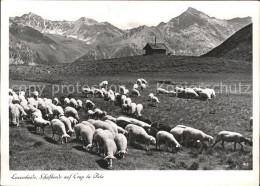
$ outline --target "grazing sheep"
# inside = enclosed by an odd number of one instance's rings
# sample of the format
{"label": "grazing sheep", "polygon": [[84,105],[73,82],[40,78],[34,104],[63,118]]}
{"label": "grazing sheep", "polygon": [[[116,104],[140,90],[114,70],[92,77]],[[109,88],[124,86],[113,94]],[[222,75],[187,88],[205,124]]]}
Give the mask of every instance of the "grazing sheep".
{"label": "grazing sheep", "polygon": [[82,101],[78,99],[77,101],[78,107],[79,109],[83,107],[83,105]]}
{"label": "grazing sheep", "polygon": [[157,94],[169,94],[169,91],[166,90],[162,88],[157,88]]}
{"label": "grazing sheep", "polygon": [[58,117],[62,115],[64,115],[64,111],[62,107],[61,106],[57,106],[53,111],[53,117]]}
{"label": "grazing sheep", "polygon": [[214,89],[212,89],[206,88],[208,89],[204,89],[203,91],[208,93],[210,96],[210,98],[215,98],[216,96]]}
{"label": "grazing sheep", "polygon": [[132,96],[141,96],[139,91],[136,89],[132,89]]}
{"label": "grazing sheep", "polygon": [[62,144],[63,142],[63,138],[66,144],[67,140],[67,138],[70,137],[66,132],[64,123],[58,119],[54,119],[51,121],[52,131],[53,129],[53,134],[52,139],[54,139],[54,135],[56,134],[59,135],[59,141],[60,139]]}
{"label": "grazing sheep", "polygon": [[152,102],[154,105],[155,106],[157,107],[158,106],[160,102],[158,98],[157,97],[153,95],[154,96],[151,96],[149,97]]}
{"label": "grazing sheep", "polygon": [[95,145],[98,155],[101,151],[102,154],[103,150],[104,142],[110,138],[108,137],[106,132],[104,132],[104,130],[100,128],[98,129],[96,129],[93,135],[93,144]]}
{"label": "grazing sheep", "polygon": [[140,85],[141,89],[141,90],[145,90],[147,87],[147,85],[146,84],[142,84]]}
{"label": "grazing sheep", "polygon": [[42,113],[39,109],[35,109],[34,111],[33,109],[31,116],[32,114],[32,123],[34,123],[35,118],[42,118]]}
{"label": "grazing sheep", "polygon": [[113,128],[107,123],[103,121],[99,120],[97,120],[89,119],[88,122],[89,122],[96,128],[94,129],[98,129],[100,128],[104,130],[106,130],[106,129],[110,131],[113,135],[114,137],[115,135]]}
{"label": "grazing sheep", "polygon": [[137,116],[141,116],[141,112],[143,111],[143,105],[141,104],[137,104],[136,107],[136,114]]}
{"label": "grazing sheep", "polygon": [[70,100],[70,106],[77,109],[78,107],[78,105],[76,99],[72,98]]}
{"label": "grazing sheep", "polygon": [[125,154],[127,154],[127,141],[126,137],[123,134],[119,133],[121,134],[116,134],[114,141],[115,141],[117,148],[117,153],[119,156],[119,157],[123,159]]}
{"label": "grazing sheep", "polygon": [[85,108],[86,112],[87,111],[91,109],[94,109],[95,105],[92,101],[88,100],[86,100],[85,105],[86,103]]}
{"label": "grazing sheep", "polygon": [[104,130],[103,130],[107,135],[109,139],[114,139],[115,134],[114,134],[110,131],[106,129]]}
{"label": "grazing sheep", "polygon": [[131,124],[131,120],[130,122],[129,118],[122,116],[121,116],[117,118],[116,123],[116,124],[124,129],[125,129],[125,127],[129,124]]}
{"label": "grazing sheep", "polygon": [[164,143],[168,146],[166,147],[170,147],[172,148],[172,152],[174,151],[174,147],[176,149],[181,147],[181,146],[171,133],[169,133],[165,131],[159,131],[156,135],[156,150],[159,147],[160,150],[160,146],[163,142]]}
{"label": "grazing sheep", "polygon": [[134,84],[133,87],[133,89],[138,89],[138,84]]}
{"label": "grazing sheep", "polygon": [[80,119],[78,113],[76,109],[72,107],[66,107],[64,111],[64,115],[67,117],[71,116],[78,120],[79,122]]}
{"label": "grazing sheep", "polygon": [[95,89],[94,94],[95,97],[105,98],[104,97],[103,91],[99,89]]}
{"label": "grazing sheep", "polygon": [[152,136],[147,134],[145,130],[144,129],[144,128],[137,126],[133,124],[130,124],[126,126],[125,130],[128,131],[128,140],[130,144],[132,138],[134,143],[134,141],[143,141],[145,144],[146,150],[149,150],[149,145],[150,143],[154,145],[156,144],[156,139]]}
{"label": "grazing sheep", "polygon": [[74,128],[74,127],[78,122],[76,119],[70,116],[70,117],[67,118],[70,120],[72,128]]}
{"label": "grazing sheep", "polygon": [[123,95],[127,95],[128,97],[129,92],[128,88],[127,90],[126,88],[123,93]]}
{"label": "grazing sheep", "polygon": [[101,111],[100,109],[96,108],[94,111],[94,118],[99,119],[100,119],[105,116],[106,116],[107,112],[105,111]]}
{"label": "grazing sheep", "polygon": [[122,95],[121,98],[121,104],[126,104],[126,99],[128,98],[124,95]]}
{"label": "grazing sheep", "polygon": [[22,106],[16,103],[16,104],[13,105],[18,108],[20,113],[20,118],[21,116],[22,120],[27,117],[27,114]]}
{"label": "grazing sheep", "polygon": [[[76,137],[77,141],[78,140],[80,136],[80,132],[82,128],[88,127],[92,129],[90,130],[92,130],[94,134],[95,130],[95,127],[94,130],[91,128],[91,126],[87,125],[88,124],[81,122],[83,123],[80,123],[76,125],[75,124],[74,130]],[[93,128],[93,126],[91,123],[92,126]]]}
{"label": "grazing sheep", "polygon": [[9,106],[9,111],[10,109],[9,115],[10,113],[10,118],[11,124],[15,126],[19,126],[19,122],[20,112],[18,107],[15,107],[13,104]]}
{"label": "grazing sheep", "polygon": [[170,132],[175,138],[178,142],[181,142],[181,136],[183,132],[184,129],[188,127],[184,126],[186,127],[179,127],[178,126],[174,127],[174,128],[170,130]]}
{"label": "grazing sheep", "polygon": [[93,97],[94,93],[94,90],[89,88],[83,88],[82,91],[83,96],[88,97],[88,95],[92,95]]}
{"label": "grazing sheep", "polygon": [[105,117],[104,115],[104,120],[109,120],[115,122],[116,122],[116,118],[110,115],[106,115]]}
{"label": "grazing sheep", "polygon": [[18,98],[20,102],[23,100],[25,100],[25,96],[23,95],[21,95],[19,94]]}
{"label": "grazing sheep", "polygon": [[142,121],[132,118],[127,118],[130,120],[131,124],[132,124],[142,127],[149,127],[152,126]]}
{"label": "grazing sheep", "polygon": [[185,89],[183,88],[177,87],[175,88],[176,96],[179,98],[183,98],[185,95]]}
{"label": "grazing sheep", "polygon": [[107,87],[108,83],[108,81],[103,81],[99,84],[100,88],[104,88]]}
{"label": "grazing sheep", "polygon": [[156,138],[156,134],[160,131],[154,127],[148,126],[150,127],[143,127],[147,133],[148,134]]}
{"label": "grazing sheep", "polygon": [[201,144],[200,152],[198,153],[201,153],[205,144],[204,145],[204,141],[208,141],[210,146],[211,142],[212,144],[213,138],[213,137],[208,135],[201,131],[200,130],[189,127],[188,127],[183,130],[182,137],[181,136],[182,140],[180,141],[184,141],[185,139],[185,145],[187,148],[187,144],[189,140],[191,140],[195,141],[199,140]]}
{"label": "grazing sheep", "polygon": [[244,137],[242,134],[234,132],[226,131],[222,131],[218,133],[215,143],[212,145],[212,149],[218,142],[222,141],[222,146],[224,150],[224,144],[225,140],[227,142],[234,142],[234,152],[236,149],[236,145],[237,143],[240,144],[241,148],[242,151],[243,149],[243,145],[240,143],[244,142],[246,146],[247,144],[251,146],[253,145],[253,144],[252,140],[249,138]]}
{"label": "grazing sheep", "polygon": [[60,115],[59,120],[63,122],[67,131],[68,134],[71,135],[74,133],[74,129],[73,131],[71,123],[70,119],[69,119],[65,116],[61,116]]}
{"label": "grazing sheep", "polygon": [[136,107],[137,107],[136,103],[131,103],[130,108],[130,113],[133,117],[135,115],[136,111]]}
{"label": "grazing sheep", "polygon": [[20,102],[20,105],[24,107],[25,106],[29,103],[28,102],[26,99],[22,99]]}
{"label": "grazing sheep", "polygon": [[141,83],[144,84],[148,84],[148,83],[145,79],[141,78]]}
{"label": "grazing sheep", "polygon": [[49,125],[50,126],[51,125],[50,121],[44,120],[43,118],[40,117],[36,118],[34,120],[34,125],[36,129],[36,133],[38,128],[40,131],[40,127],[42,130],[44,135],[44,128]]}
{"label": "grazing sheep", "polygon": [[87,113],[87,119],[94,119],[94,116],[95,112],[91,110],[88,110]]}
{"label": "grazing sheep", "polygon": [[126,98],[126,101],[125,102],[128,106],[129,108],[132,102],[131,98]]}
{"label": "grazing sheep", "polygon": [[81,124],[87,125],[89,127],[93,130],[94,133],[95,129],[94,125],[93,125],[88,121],[82,121]]}
{"label": "grazing sheep", "polygon": [[119,126],[117,126],[117,129],[118,133],[127,134],[128,132],[126,130]]}
{"label": "grazing sheep", "polygon": [[85,126],[80,129],[80,134],[82,138],[83,142],[83,149],[84,147],[87,151],[91,148],[92,150],[92,144],[94,131],[89,127],[85,125]]}
{"label": "grazing sheep", "polygon": [[200,91],[199,98],[201,100],[205,100],[209,99],[210,101],[211,97],[208,92],[206,92],[202,91],[201,93]]}
{"label": "grazing sheep", "polygon": [[65,106],[69,106],[70,104],[70,99],[69,98],[65,98],[64,100],[64,104]]}
{"label": "grazing sheep", "polygon": [[120,94],[124,94],[126,88],[124,86],[120,86],[119,89]]}
{"label": "grazing sheep", "polygon": [[116,123],[112,122],[114,121],[108,120],[103,121],[105,122],[112,127],[114,134],[117,134],[118,132],[118,125],[117,127]]}
{"label": "grazing sheep", "polygon": [[106,139],[108,140],[105,140],[104,145],[104,155],[107,156],[103,159],[107,161],[109,169],[110,168],[112,168],[112,163],[113,159],[115,159],[117,158],[113,155],[115,155],[117,151],[117,147],[114,141],[115,140],[110,139]]}
{"label": "grazing sheep", "polygon": [[61,103],[58,98],[55,97],[53,100],[53,104],[57,106],[60,105],[61,105]]}
{"label": "grazing sheep", "polygon": [[185,99],[186,98],[198,98],[199,96],[194,90],[190,88],[186,88],[184,92]]}
{"label": "grazing sheep", "polygon": [[142,84],[142,80],[141,79],[137,79],[137,80],[136,84],[141,85]]}
{"label": "grazing sheep", "polygon": [[194,91],[199,95],[201,94],[199,93],[203,91],[203,89],[201,88],[193,88]]}

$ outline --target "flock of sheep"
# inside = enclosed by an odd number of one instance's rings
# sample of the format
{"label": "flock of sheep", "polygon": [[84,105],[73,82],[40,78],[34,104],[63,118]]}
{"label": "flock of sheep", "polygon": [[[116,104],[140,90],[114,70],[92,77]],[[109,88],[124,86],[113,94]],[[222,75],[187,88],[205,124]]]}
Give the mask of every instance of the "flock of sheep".
{"label": "flock of sheep", "polygon": [[[66,97],[50,99],[46,98],[40,98],[37,91],[33,92],[32,97],[25,98],[25,92],[21,90],[18,94],[9,88],[9,117],[11,126],[19,126],[19,119],[30,119],[35,128],[36,132],[41,129],[43,134],[45,127],[50,126],[53,132],[52,138],[55,140],[55,135],[59,136],[58,140],[62,143],[67,142],[67,138],[75,136],[77,140],[82,141],[83,147],[88,151],[94,151],[99,154],[102,154],[107,162],[109,168],[111,168],[113,159],[119,158],[123,158],[128,151],[127,146],[132,143],[139,142],[145,145],[145,149],[148,150],[150,145],[156,145],[157,150],[162,144],[174,152],[180,150],[183,146],[187,147],[191,145],[199,148],[199,154],[205,148],[210,147],[214,147],[217,143],[222,141],[222,146],[224,149],[224,142],[234,142],[234,151],[236,148],[236,143],[240,144],[242,151],[243,147],[242,142],[252,146],[252,140],[238,133],[227,131],[223,131],[219,132],[213,145],[213,137],[200,130],[190,127],[182,125],[178,125],[173,128],[167,125],[156,122],[152,123],[149,119],[142,115],[143,107],[142,103],[134,103],[129,96],[141,96],[139,89],[143,90],[147,88],[148,82],[143,79],[138,79],[134,85],[131,92],[123,86],[120,86],[118,94],[113,90],[107,90],[108,82],[104,81],[100,83],[100,89],[94,89],[86,88],[82,90],[82,94],[86,97],[90,95],[94,97],[99,97],[121,107],[124,116],[114,117],[108,114],[95,106],[93,102],[87,99],[84,103],[80,100],[76,100],[71,93]],[[170,91],[160,88],[157,89],[157,94],[169,94],[178,97],[186,98],[209,99],[215,98],[215,92],[213,89],[187,88],[180,88],[176,87],[175,91]],[[155,107],[160,103],[158,98],[152,92],[148,97]],[[88,120],[81,122],[78,112],[79,109],[84,109]],[[250,127],[254,121],[250,117]]]}

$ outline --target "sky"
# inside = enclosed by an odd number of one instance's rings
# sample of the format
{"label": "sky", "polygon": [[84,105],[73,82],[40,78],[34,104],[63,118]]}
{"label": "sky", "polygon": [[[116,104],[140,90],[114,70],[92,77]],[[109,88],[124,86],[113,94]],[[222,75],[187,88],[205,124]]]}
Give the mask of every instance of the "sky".
{"label": "sky", "polygon": [[183,12],[187,10],[188,7],[192,7],[207,14],[207,15],[221,19],[229,19],[237,17],[245,17],[250,16],[252,17],[255,4],[248,1],[209,1],[205,2],[201,1],[194,2],[194,1],[140,1],[139,2],[135,1],[46,1],[5,1],[11,4],[8,9],[10,17],[19,16],[31,12],[36,14],[46,19],[54,21],[64,20],[71,21],[77,20],[81,17],[87,17],[95,20],[99,22],[103,22],[106,21],[121,29],[128,29],[142,25],[155,26],[162,22],[167,22],[171,19],[179,15]]}

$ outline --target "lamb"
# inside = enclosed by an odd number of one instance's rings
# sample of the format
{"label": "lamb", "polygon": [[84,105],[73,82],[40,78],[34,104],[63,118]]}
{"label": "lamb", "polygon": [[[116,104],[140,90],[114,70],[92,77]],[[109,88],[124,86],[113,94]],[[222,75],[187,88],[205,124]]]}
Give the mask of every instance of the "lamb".
{"label": "lamb", "polygon": [[71,137],[66,133],[65,126],[62,121],[61,121],[58,119],[54,119],[51,121],[52,131],[53,129],[53,134],[52,139],[54,139],[54,135],[56,134],[59,135],[59,141],[60,139],[62,144],[63,143],[63,139],[66,139],[64,140],[66,144],[67,140],[68,139],[66,138]]}
{"label": "lamb", "polygon": [[137,126],[133,124],[130,124],[126,126],[125,130],[128,131],[128,140],[130,144],[131,140],[131,138],[134,140],[140,141],[144,141],[146,149],[146,150],[150,150],[149,149],[148,147],[150,143],[154,145],[156,144],[156,139],[152,136],[148,135],[145,130],[141,127]]}
{"label": "lamb", "polygon": [[138,84],[134,84],[133,87],[133,89],[138,89]]}
{"label": "lamb", "polygon": [[187,148],[187,144],[189,140],[193,140],[194,141],[199,140],[201,144],[201,147],[199,153],[202,153],[203,148],[205,144],[204,145],[204,141],[208,141],[210,146],[211,142],[212,144],[213,138],[213,137],[208,135],[201,131],[200,130],[189,127],[188,127],[184,129],[182,135],[181,139],[182,139],[181,141],[185,140],[185,145]]}
{"label": "lamb", "polygon": [[66,107],[64,113],[65,116],[67,117],[71,116],[78,120],[79,122],[80,119],[78,113],[76,109],[72,107]]}
{"label": "lamb", "polygon": [[143,110],[143,105],[141,104],[137,104],[136,107],[136,114],[137,116],[141,116],[142,114],[141,113]]}
{"label": "lamb", "polygon": [[136,89],[132,89],[132,96],[139,96],[137,97],[141,96],[139,91]]}
{"label": "lamb", "polygon": [[70,119],[69,119],[65,116],[61,116],[60,115],[59,120],[63,122],[67,131],[68,134],[72,135],[74,133],[74,129],[73,131],[71,123]]}
{"label": "lamb", "polygon": [[92,144],[94,131],[89,127],[87,126],[85,126],[81,128],[80,133],[81,136],[83,141],[83,148],[84,148],[88,151],[89,149],[93,147]]}
{"label": "lamb", "polygon": [[159,147],[160,150],[160,146],[163,142],[164,143],[168,146],[166,147],[172,147],[172,152],[174,151],[174,147],[176,149],[181,147],[181,146],[171,133],[169,133],[165,131],[159,131],[156,135],[156,150]]}
{"label": "lamb", "polygon": [[105,111],[101,111],[100,109],[96,108],[94,111],[94,118],[99,119],[100,119],[106,115],[108,113]]}
{"label": "lamb", "polygon": [[123,134],[119,133],[121,134],[116,134],[114,141],[115,141],[117,148],[117,153],[119,156],[119,157],[123,159],[125,154],[127,154],[127,141],[126,137]]}
{"label": "lamb", "polygon": [[88,100],[86,100],[85,104],[86,102],[85,109],[87,111],[91,109],[94,109],[95,105],[92,101]]}
{"label": "lamb", "polygon": [[240,144],[242,152],[244,150],[243,147],[244,146],[240,143],[244,142],[246,146],[247,145],[248,145],[252,146],[253,144],[252,140],[249,138],[244,137],[242,134],[234,132],[226,131],[222,131],[218,133],[215,143],[212,145],[212,149],[218,142],[222,141],[222,146],[224,150],[224,144],[225,140],[227,142],[234,142],[234,152],[236,149],[236,145],[237,143]]}
{"label": "lamb", "polygon": [[112,163],[113,159],[115,159],[117,158],[113,155],[115,155],[117,151],[117,147],[114,141],[115,140],[109,139],[107,140],[105,140],[104,145],[104,153],[106,157],[105,156],[104,160],[107,160],[108,166],[110,168],[112,168]]}
{"label": "lamb", "polygon": [[40,127],[42,130],[44,135],[44,128],[49,125],[50,126],[51,125],[50,121],[44,120],[43,118],[40,117],[36,118],[34,120],[34,125],[36,129],[36,133],[38,128],[40,131]]}
{"label": "lamb", "polygon": [[169,91],[166,90],[162,88],[157,88],[157,94],[169,94]]}

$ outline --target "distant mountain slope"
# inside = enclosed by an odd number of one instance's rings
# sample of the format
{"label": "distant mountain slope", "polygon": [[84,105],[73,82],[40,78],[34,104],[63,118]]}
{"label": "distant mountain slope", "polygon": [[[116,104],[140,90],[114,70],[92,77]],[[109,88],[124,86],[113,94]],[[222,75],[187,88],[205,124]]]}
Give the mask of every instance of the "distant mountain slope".
{"label": "distant mountain slope", "polygon": [[72,62],[85,53],[91,48],[87,45],[81,41],[71,38],[67,38],[63,36],[52,35],[48,34],[44,34],[28,26],[19,25],[10,21],[9,28],[10,35],[9,36],[9,64],[27,64],[31,65],[44,63],[42,64],[61,63],[67,63]]}
{"label": "distant mountain slope", "polygon": [[241,29],[218,46],[203,56],[212,57],[219,57],[237,60],[252,61],[252,24],[249,25]]}
{"label": "distant mountain slope", "polygon": [[[156,26],[149,27],[144,25],[125,31],[118,28],[107,22],[98,22],[92,19],[83,17],[75,21],[50,21],[32,13],[26,14],[20,17],[10,17],[10,23],[15,23],[25,31],[25,33],[20,33],[13,28],[9,28],[12,39],[10,46],[12,52],[17,54],[22,52],[21,56],[31,56],[31,61],[38,64],[43,63],[51,63],[56,62],[60,63],[78,61],[89,61],[103,59],[117,58],[144,54],[143,47],[148,43],[153,43],[156,36],[157,42],[163,42],[168,48],[170,53],[176,55],[199,56],[206,53],[217,46],[241,28],[251,23],[251,17],[241,18],[236,18],[229,20],[222,20],[211,17],[193,8],[188,8],[185,12],[166,23],[162,22]],[[13,42],[25,44],[26,50],[19,51]],[[10,61],[16,61],[11,59],[16,55],[12,55]],[[37,30],[33,31],[29,28]]]}

